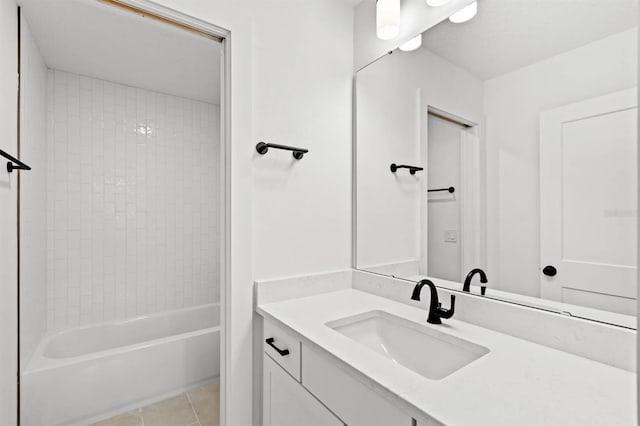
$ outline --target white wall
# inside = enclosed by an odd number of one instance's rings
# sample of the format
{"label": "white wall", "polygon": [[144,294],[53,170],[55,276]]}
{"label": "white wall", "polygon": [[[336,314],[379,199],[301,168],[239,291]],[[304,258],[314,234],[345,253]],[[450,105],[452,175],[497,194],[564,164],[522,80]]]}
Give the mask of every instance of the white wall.
{"label": "white wall", "polygon": [[[17,181],[19,172],[8,174],[5,167],[6,163],[4,159],[0,162],[0,340],[2,344],[0,348],[0,425],[15,425],[17,420],[17,345],[18,341],[17,330]],[[10,0],[1,0],[0,5],[0,54],[2,58],[0,62],[0,148],[15,157],[17,150],[17,22],[16,3]]]}
{"label": "white wall", "polygon": [[[461,127],[433,116],[428,117],[428,187],[432,189],[453,187],[457,190],[452,194],[448,192],[433,192],[428,197],[428,228],[427,232],[428,244],[428,275],[435,278],[439,278],[457,282],[461,281],[461,186]],[[456,235],[456,241],[446,241],[445,232],[454,231]]]}
{"label": "white wall", "polygon": [[483,119],[483,85],[481,81],[466,71],[423,49],[412,52],[397,51],[384,57],[358,73],[357,80],[358,127],[357,156],[358,207],[357,214],[357,264],[359,268],[418,259],[420,255],[419,206],[427,198],[421,196],[427,188],[424,172],[411,176],[405,171],[400,171],[394,175],[388,170],[391,163],[407,162],[425,166],[421,152],[419,110],[431,106],[476,123],[481,123]]}
{"label": "white wall", "polygon": [[25,368],[27,362],[47,328],[47,243],[47,95],[47,68],[30,32],[30,28],[23,16],[21,22],[21,124],[21,155],[33,169],[27,172],[21,172],[20,245],[20,351],[21,370]]}
{"label": "white wall", "polygon": [[47,292],[49,329],[59,329],[219,301],[218,222],[219,106],[60,71],[49,70],[48,191],[48,273]]}
{"label": "white wall", "polygon": [[[640,31],[636,36],[636,49],[635,53],[639,59],[640,57]],[[637,351],[637,364],[640,369],[640,340],[636,335]],[[637,406],[640,411],[640,392],[637,392]],[[637,375],[637,381],[638,385],[637,389],[640,389],[640,375]],[[640,148],[638,151],[637,164],[640,164]],[[640,75],[638,75],[638,70],[636,70],[636,81],[640,81]],[[640,328],[640,315],[637,315],[638,327],[636,328]],[[638,250],[638,261],[637,265],[640,265],[640,250]],[[637,312],[640,312],[640,298],[638,298],[638,308]],[[640,197],[638,197],[638,207],[640,212]],[[638,178],[639,186],[640,188],[640,173],[638,173]],[[638,122],[640,123],[640,109],[638,109],[639,118]],[[638,218],[640,225],[640,214]],[[640,14],[640,8],[639,10],[639,16]],[[640,91],[639,93],[639,99],[640,97]],[[636,279],[638,282],[638,277]]]}
{"label": "white wall", "polygon": [[637,30],[629,30],[526,67],[485,82],[487,201],[487,271],[492,286],[504,290],[539,297],[539,158],[539,115],[541,111],[621,90],[637,86]]}
{"label": "white wall", "polygon": [[[351,115],[353,55],[353,8],[343,0],[317,0],[311,1],[277,0],[255,2],[253,21],[253,140],[242,150],[251,156],[253,172],[253,273],[255,280],[350,268],[351,238]],[[253,329],[235,333],[232,338],[242,342],[253,337],[253,369],[254,387],[253,398],[254,424],[261,424],[261,324],[259,316],[255,315]],[[289,152],[273,150],[262,156],[255,152],[255,143],[262,141],[305,147],[311,151],[297,162]],[[231,308],[252,314],[251,283],[238,283],[248,290],[245,301],[237,300]],[[235,404],[246,404],[249,400],[246,395]]]}
{"label": "white wall", "polygon": [[[294,160],[290,152],[272,150],[263,156],[253,152],[254,188],[253,226],[254,272],[256,280],[348,268],[350,264],[351,220],[350,211],[351,110],[353,53],[352,8],[343,0],[301,2],[293,0],[280,0],[273,2],[257,2],[254,24],[254,141],[264,141],[308,148],[310,152],[300,161]],[[289,18],[280,20],[284,10]]]}

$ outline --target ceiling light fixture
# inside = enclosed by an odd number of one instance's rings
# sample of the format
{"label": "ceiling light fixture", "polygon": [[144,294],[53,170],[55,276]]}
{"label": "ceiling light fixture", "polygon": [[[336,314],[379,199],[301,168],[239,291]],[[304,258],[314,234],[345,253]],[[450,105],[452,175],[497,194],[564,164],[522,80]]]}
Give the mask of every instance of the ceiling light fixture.
{"label": "ceiling light fixture", "polygon": [[449,2],[451,0],[426,0],[427,5],[431,6],[432,7],[438,7],[443,5]]}
{"label": "ceiling light fixture", "polygon": [[477,10],[478,6],[476,1],[473,2],[461,10],[454,14],[449,17],[449,20],[453,23],[461,23],[466,22],[470,20],[477,15]]}
{"label": "ceiling light fixture", "polygon": [[400,0],[377,0],[376,7],[376,25],[378,38],[385,40],[390,40],[396,38],[400,31]]}
{"label": "ceiling light fixture", "polygon": [[419,34],[419,35],[411,39],[400,46],[400,50],[405,51],[412,51],[418,48],[422,45],[422,34]]}

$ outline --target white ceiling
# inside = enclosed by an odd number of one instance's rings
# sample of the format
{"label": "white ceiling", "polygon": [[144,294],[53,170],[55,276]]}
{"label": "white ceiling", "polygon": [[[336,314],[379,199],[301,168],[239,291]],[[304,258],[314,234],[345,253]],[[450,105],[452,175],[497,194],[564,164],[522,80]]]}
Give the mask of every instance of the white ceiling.
{"label": "white ceiling", "polygon": [[637,26],[638,0],[478,0],[478,15],[470,21],[462,24],[453,24],[447,20],[424,33],[423,47],[471,72],[483,80],[492,78],[544,59],[576,48],[605,37]]}
{"label": "white ceiling", "polygon": [[98,78],[123,84],[217,104],[220,98],[220,43],[196,34],[95,1],[61,0],[22,0],[23,11],[37,44],[48,67]]}

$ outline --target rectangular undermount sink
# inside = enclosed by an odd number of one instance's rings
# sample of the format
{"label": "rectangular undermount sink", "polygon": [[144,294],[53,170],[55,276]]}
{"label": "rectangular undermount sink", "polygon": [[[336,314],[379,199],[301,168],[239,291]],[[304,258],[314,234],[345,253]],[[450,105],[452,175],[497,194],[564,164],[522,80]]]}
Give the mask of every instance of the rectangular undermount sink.
{"label": "rectangular undermount sink", "polygon": [[326,323],[327,326],[340,333],[373,350],[395,363],[403,366],[429,379],[438,380],[447,376],[489,353],[489,349],[485,347],[450,335],[436,330],[434,326],[421,325],[382,311],[371,311],[362,314],[333,321]]}

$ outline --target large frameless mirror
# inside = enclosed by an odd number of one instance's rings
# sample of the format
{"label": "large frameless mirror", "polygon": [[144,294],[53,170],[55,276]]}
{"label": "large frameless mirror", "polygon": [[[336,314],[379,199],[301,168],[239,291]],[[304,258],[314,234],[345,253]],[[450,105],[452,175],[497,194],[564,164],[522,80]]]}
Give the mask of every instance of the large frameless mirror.
{"label": "large frameless mirror", "polygon": [[475,18],[459,25],[446,20],[422,34],[422,46],[412,51],[394,50],[356,73],[356,268],[415,281],[427,277],[440,286],[462,290],[466,280],[471,293],[627,327],[636,328],[637,190],[637,1],[595,2],[590,0],[519,2],[508,0],[482,0]]}

